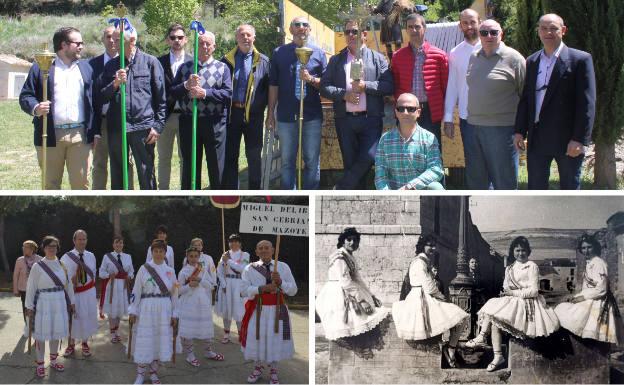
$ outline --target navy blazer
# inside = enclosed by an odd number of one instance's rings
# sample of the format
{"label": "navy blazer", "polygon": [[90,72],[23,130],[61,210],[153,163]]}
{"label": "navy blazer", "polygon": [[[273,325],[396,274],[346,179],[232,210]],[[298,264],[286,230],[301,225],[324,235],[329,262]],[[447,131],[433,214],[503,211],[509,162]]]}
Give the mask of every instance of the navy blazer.
{"label": "navy blazer", "polygon": [[99,87],[97,86],[100,78],[104,71],[104,53],[89,60],[89,64],[93,70],[93,85],[94,83],[93,92],[93,107],[94,113],[93,124],[94,128],[98,133],[101,132],[102,112],[102,105],[100,91]]}
{"label": "navy blazer", "polygon": [[570,139],[588,145],[590,143],[595,114],[596,88],[594,69],[592,58],[590,54],[586,52],[570,48],[564,45],[553,69],[545,95],[539,117],[539,125],[535,126],[536,83],[541,51],[536,52],[527,58],[525,86],[518,107],[515,126],[515,131],[528,138],[528,151],[548,155],[556,156],[565,154]]}
{"label": "navy blazer", "polygon": [[[167,106],[166,119],[168,119],[169,115],[174,111],[176,100],[171,93],[171,88],[173,83],[174,77],[171,66],[170,57],[170,50],[168,53],[157,58],[161,64],[163,68],[164,72],[165,88],[167,99]],[[183,65],[186,62],[193,60],[193,56],[185,53]]]}
{"label": "navy blazer", "polygon": [[[36,61],[30,70],[19,97],[20,106],[23,111],[32,116],[33,111],[36,105],[41,102],[43,98],[42,89],[42,74]],[[92,143],[95,134],[99,135],[99,128],[96,130],[93,125],[93,101],[92,96],[93,82],[92,69],[86,60],[79,60],[78,64],[84,83],[83,95],[85,126],[85,131],[87,143]],[[56,147],[56,139],[54,125],[54,104],[53,100],[54,90],[54,79],[55,69],[54,62],[50,68],[48,80],[48,93],[47,98],[52,101],[51,108],[47,121],[47,147]],[[34,146],[42,146],[42,127],[43,121],[42,117],[33,116],[34,134]]]}
{"label": "navy blazer", "polygon": [[[366,107],[368,116],[376,117],[380,117],[384,116],[384,105],[383,96],[392,95],[394,91],[394,87],[392,74],[388,67],[388,63],[383,55],[368,48],[364,48],[362,52],[362,60],[365,68],[364,81],[366,85]],[[347,60],[347,48],[344,48],[341,52],[331,57],[327,67],[321,78],[320,88],[320,92],[322,96],[333,101],[334,111],[334,117],[339,118],[346,116],[346,103],[344,99],[346,92],[346,76],[344,68]]]}

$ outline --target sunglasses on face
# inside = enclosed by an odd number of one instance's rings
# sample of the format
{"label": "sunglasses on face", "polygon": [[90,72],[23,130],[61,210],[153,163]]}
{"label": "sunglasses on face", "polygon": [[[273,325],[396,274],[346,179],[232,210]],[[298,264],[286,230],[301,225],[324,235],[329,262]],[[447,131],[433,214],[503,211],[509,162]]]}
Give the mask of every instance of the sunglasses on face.
{"label": "sunglasses on face", "polygon": [[309,23],[305,22],[293,22],[292,25],[298,28],[304,27],[305,28],[309,27]]}
{"label": "sunglasses on face", "polygon": [[173,36],[169,36],[169,39],[173,41],[178,40],[180,41],[184,39],[186,37],[184,36],[179,36],[171,35]]}
{"label": "sunglasses on face", "polygon": [[77,47],[83,46],[84,44],[84,42],[80,41],[67,41],[68,44],[76,44]]}
{"label": "sunglasses on face", "polygon": [[498,36],[501,31],[499,30],[480,30],[479,33],[481,36],[486,37],[489,35],[490,36],[494,37]]}
{"label": "sunglasses on face", "polygon": [[345,35],[350,35],[357,36],[359,34],[359,30],[357,29],[349,29],[344,31]]}
{"label": "sunglasses on face", "polygon": [[396,109],[397,112],[401,112],[402,113],[406,112],[413,113],[420,109],[420,107],[408,106],[397,106]]}

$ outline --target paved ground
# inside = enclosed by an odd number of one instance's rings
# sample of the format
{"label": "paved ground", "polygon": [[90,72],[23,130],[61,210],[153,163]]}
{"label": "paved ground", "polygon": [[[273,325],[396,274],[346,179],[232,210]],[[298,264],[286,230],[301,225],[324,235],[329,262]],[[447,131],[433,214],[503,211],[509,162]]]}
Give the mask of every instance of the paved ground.
{"label": "paved ground", "polygon": [[[27,356],[27,338],[22,337],[23,323],[20,299],[8,293],[0,293],[0,383],[16,383],[21,384],[40,383],[131,383],[135,377],[135,364],[128,360],[124,352],[128,334],[127,320],[123,320],[120,329],[124,345],[110,343],[108,337],[108,320],[101,320],[98,331],[91,344],[93,356],[85,359],[78,352],[73,359],[60,359],[67,369],[64,373],[58,373],[47,368],[48,358],[46,353],[46,378],[38,379],[34,373],[34,355]],[[182,354],[176,355],[177,364],[167,363],[159,370],[160,380],[165,383],[244,383],[253,366],[252,361],[244,362],[239,343],[222,345],[219,341],[223,334],[221,318],[215,315],[215,343],[212,349],[225,355],[225,360],[221,362],[213,362],[200,357],[201,367],[195,369],[186,363]],[[291,311],[292,329],[296,354],[294,358],[280,363],[280,382],[285,383],[309,383],[309,341],[308,310]],[[268,370],[257,383],[269,383]],[[237,339],[237,333],[231,335]]]}

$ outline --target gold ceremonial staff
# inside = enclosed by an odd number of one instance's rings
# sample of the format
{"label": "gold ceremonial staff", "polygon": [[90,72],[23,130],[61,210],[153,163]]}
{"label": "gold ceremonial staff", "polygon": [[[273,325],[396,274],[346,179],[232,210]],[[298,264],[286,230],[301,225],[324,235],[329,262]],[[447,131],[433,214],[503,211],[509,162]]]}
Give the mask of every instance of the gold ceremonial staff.
{"label": "gold ceremonial staff", "polygon": [[[305,84],[304,80],[300,76],[300,97],[299,120],[299,129],[298,152],[297,162],[298,174],[298,190],[302,190],[302,133],[304,118],[304,90]],[[300,68],[304,68],[307,64],[313,52],[311,48],[303,46],[295,49],[295,53],[300,64]]]}
{"label": "gold ceremonial staff", "polygon": [[[42,102],[46,102],[48,98],[47,94],[48,90],[47,84],[48,82],[49,70],[56,55],[48,50],[48,44],[44,43],[42,52],[35,54],[35,59],[43,75],[42,84]],[[47,115],[43,113],[42,118],[42,185],[41,190],[46,190],[47,158]]]}

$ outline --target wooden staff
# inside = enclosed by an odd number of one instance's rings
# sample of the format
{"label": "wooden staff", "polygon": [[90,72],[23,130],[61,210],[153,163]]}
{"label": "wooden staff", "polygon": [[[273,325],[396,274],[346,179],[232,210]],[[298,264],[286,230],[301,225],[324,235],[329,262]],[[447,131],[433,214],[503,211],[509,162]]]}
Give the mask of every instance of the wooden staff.
{"label": "wooden staff", "polygon": [[28,354],[31,354],[32,348],[32,339],[33,323],[33,319],[32,315],[29,315],[28,318]]}
{"label": "wooden staff", "polygon": [[129,318],[129,334],[128,347],[127,358],[130,359],[131,357],[132,344],[133,334],[133,323],[132,318]]}
{"label": "wooden staff", "polygon": [[[175,319],[175,320],[172,325],[173,329],[172,346],[172,361],[174,365],[176,362],[176,341],[178,334],[178,319]],[[172,290],[172,298],[178,296],[178,285],[180,285],[176,282],[173,287]],[[173,302],[172,304],[172,309],[173,307]]]}
{"label": "wooden staff", "polygon": [[115,278],[114,278],[110,280],[110,290],[109,301],[109,305],[113,304],[112,303],[114,290],[114,286]]}
{"label": "wooden staff", "polygon": [[[276,313],[274,325],[274,332],[279,334],[279,324],[281,304],[280,297],[280,290],[278,286],[276,293],[277,298],[276,305]],[[280,245],[281,235],[277,235],[276,246],[275,252],[274,267],[273,272],[277,272],[279,252]]]}

